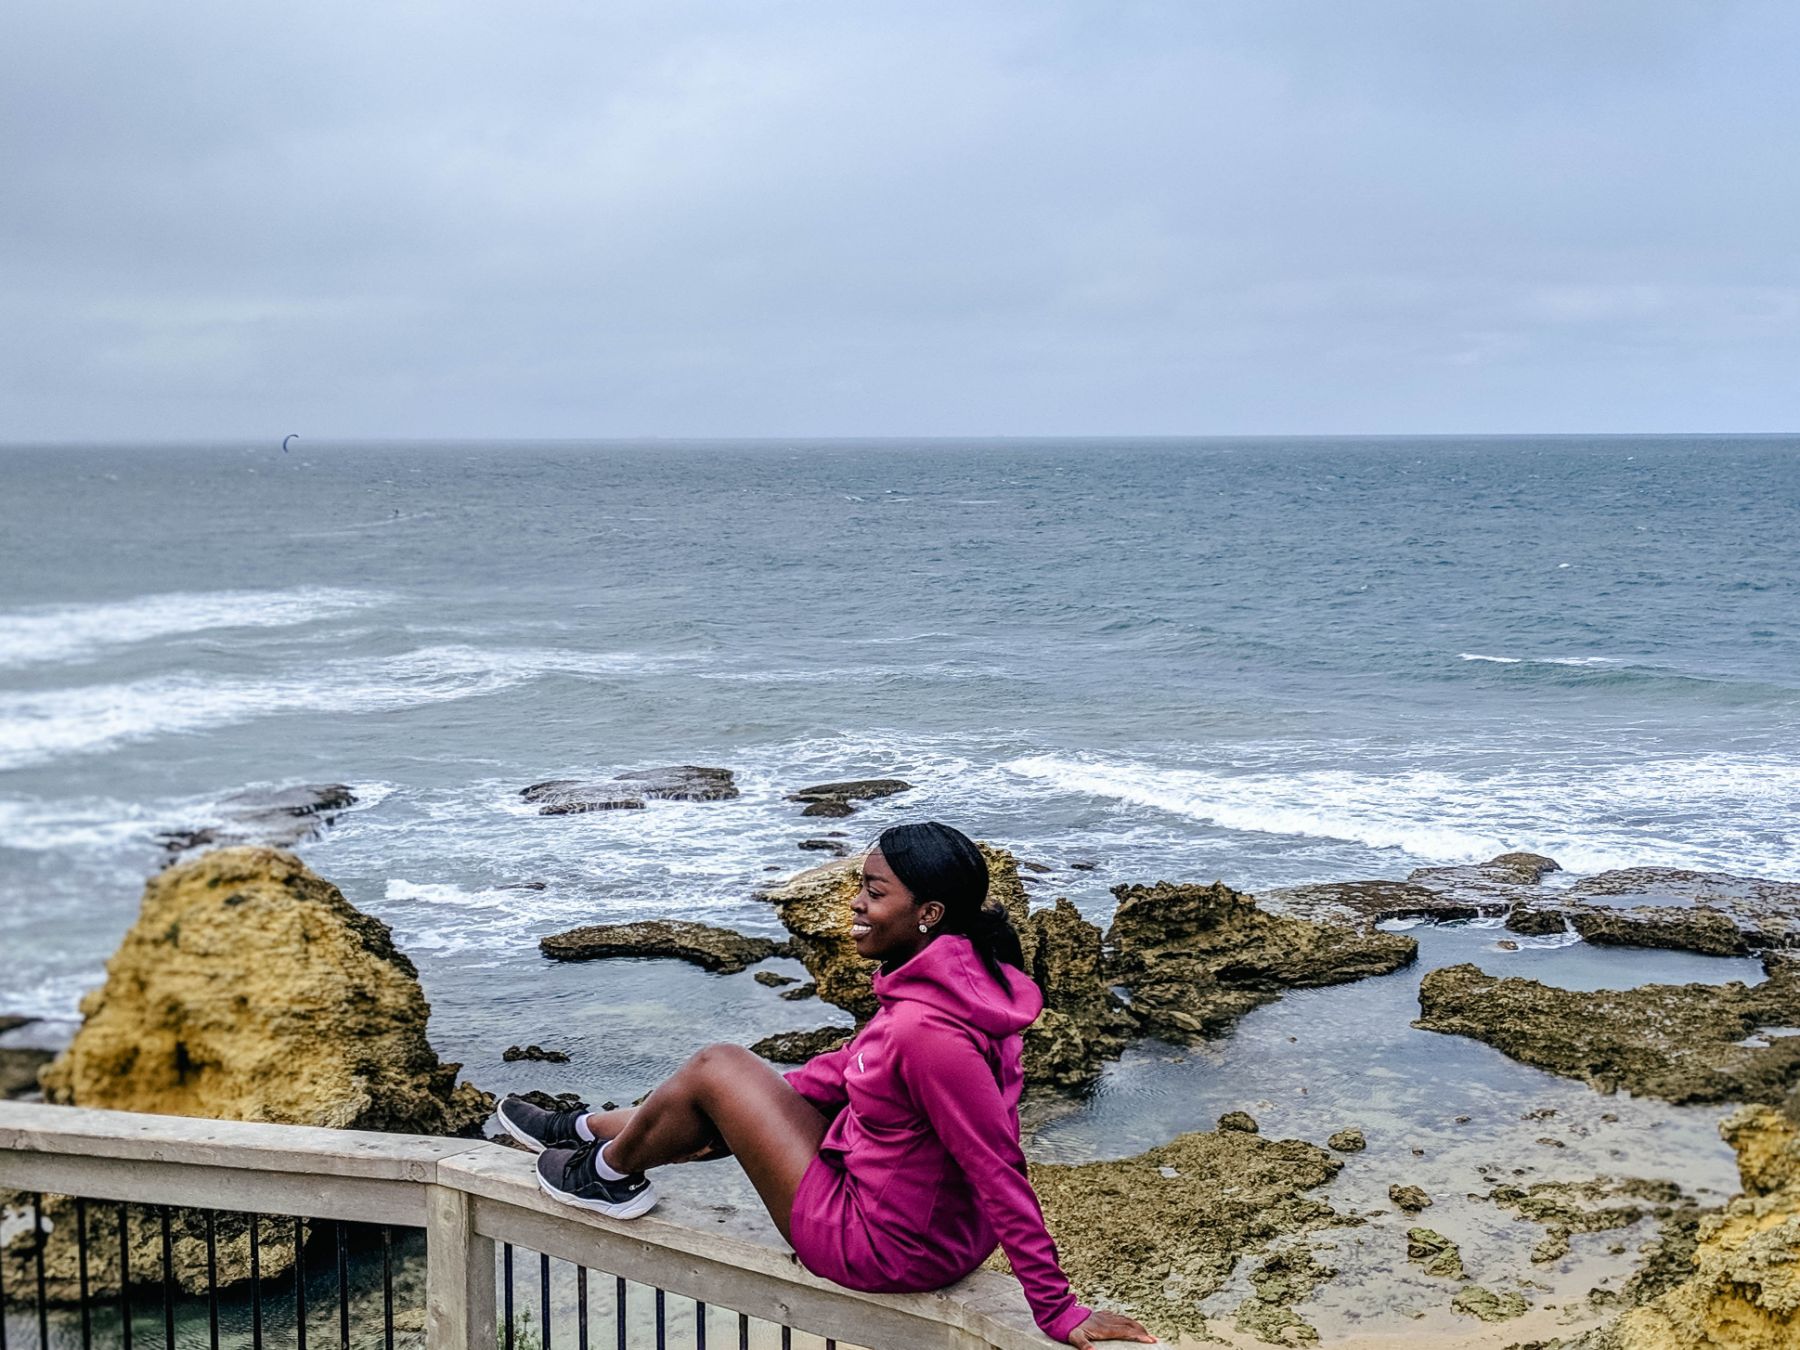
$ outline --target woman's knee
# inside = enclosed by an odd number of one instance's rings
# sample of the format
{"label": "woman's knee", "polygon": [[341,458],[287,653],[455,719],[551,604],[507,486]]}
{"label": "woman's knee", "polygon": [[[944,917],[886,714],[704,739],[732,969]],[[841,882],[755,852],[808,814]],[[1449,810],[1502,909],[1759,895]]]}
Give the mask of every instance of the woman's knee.
{"label": "woman's knee", "polygon": [[730,1072],[741,1069],[747,1064],[760,1065],[764,1062],[745,1047],[732,1043],[714,1043],[704,1047],[691,1056],[684,1067],[699,1076],[711,1077],[723,1072]]}

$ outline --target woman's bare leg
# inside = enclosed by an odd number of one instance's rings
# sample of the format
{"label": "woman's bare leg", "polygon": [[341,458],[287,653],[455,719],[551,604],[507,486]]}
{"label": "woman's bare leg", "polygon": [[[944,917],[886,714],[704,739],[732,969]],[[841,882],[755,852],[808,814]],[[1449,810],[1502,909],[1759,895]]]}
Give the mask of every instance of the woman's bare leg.
{"label": "woman's bare leg", "polygon": [[[717,1133],[737,1157],[784,1238],[789,1236],[794,1195],[807,1168],[816,1156],[827,1126],[826,1118],[766,1062],[741,1046],[720,1043],[701,1050],[639,1106],[633,1109],[606,1149],[605,1160],[618,1171],[638,1172],[686,1158],[704,1149]],[[590,1128],[603,1137],[599,1123],[590,1116]]]}
{"label": "woman's bare leg", "polygon": [[590,1114],[586,1117],[587,1126],[596,1139],[609,1139],[617,1137],[624,1129],[636,1112],[637,1107],[624,1107]]}

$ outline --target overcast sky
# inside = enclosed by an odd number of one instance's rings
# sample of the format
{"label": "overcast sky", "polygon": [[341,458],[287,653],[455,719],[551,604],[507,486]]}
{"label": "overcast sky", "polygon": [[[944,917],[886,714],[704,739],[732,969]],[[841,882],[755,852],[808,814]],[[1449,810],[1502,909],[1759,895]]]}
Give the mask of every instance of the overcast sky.
{"label": "overcast sky", "polygon": [[0,46],[0,439],[223,436],[713,436],[1800,429],[1800,6],[1789,0],[1310,0],[1115,0],[474,3],[33,3],[8,6]]}

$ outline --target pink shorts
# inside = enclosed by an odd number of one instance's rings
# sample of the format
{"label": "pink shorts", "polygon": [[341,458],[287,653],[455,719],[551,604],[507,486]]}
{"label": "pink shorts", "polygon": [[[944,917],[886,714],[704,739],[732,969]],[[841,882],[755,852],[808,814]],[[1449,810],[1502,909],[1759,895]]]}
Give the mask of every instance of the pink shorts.
{"label": "pink shorts", "polygon": [[963,1278],[969,1270],[944,1266],[941,1253],[927,1242],[883,1241],[867,1221],[856,1180],[822,1153],[807,1167],[796,1193],[790,1219],[791,1241],[800,1262],[809,1271],[844,1287],[869,1292],[917,1292],[941,1288]]}

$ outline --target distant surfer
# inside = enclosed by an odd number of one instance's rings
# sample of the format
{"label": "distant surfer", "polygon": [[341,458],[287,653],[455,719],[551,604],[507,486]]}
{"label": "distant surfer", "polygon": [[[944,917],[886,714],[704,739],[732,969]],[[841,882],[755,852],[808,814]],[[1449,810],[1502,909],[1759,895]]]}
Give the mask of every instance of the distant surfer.
{"label": "distant surfer", "polygon": [[294,439],[297,439],[298,433],[290,433],[282,440],[282,448],[285,453],[289,452],[289,442]]}

